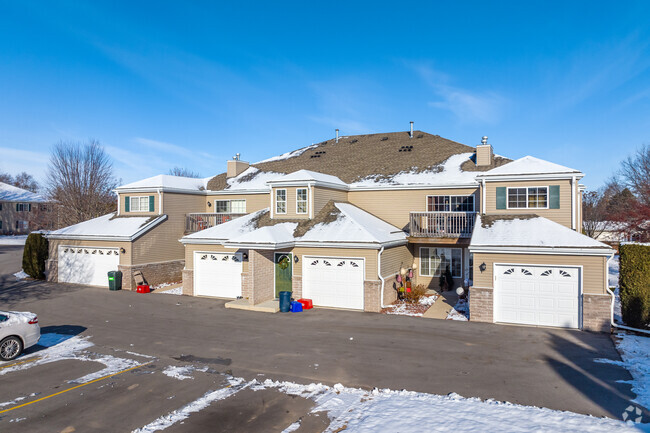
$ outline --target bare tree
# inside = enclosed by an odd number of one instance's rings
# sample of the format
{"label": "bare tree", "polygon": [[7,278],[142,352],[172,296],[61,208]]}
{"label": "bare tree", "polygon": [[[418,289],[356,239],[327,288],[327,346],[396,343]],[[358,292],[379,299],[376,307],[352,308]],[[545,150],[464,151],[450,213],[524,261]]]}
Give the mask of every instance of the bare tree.
{"label": "bare tree", "polygon": [[13,178],[10,174],[2,172],[0,172],[0,182],[8,184],[13,185]]}
{"label": "bare tree", "polygon": [[201,178],[200,174],[189,169],[184,167],[183,168],[176,166],[175,167],[169,170],[168,174],[170,175],[183,177],[196,178]]}
{"label": "bare tree", "polygon": [[639,202],[647,207],[650,207],[650,145],[643,145],[634,155],[627,158],[622,164],[620,175],[625,184],[635,196]]}
{"label": "bare tree", "polygon": [[22,172],[15,176],[13,180],[13,185],[20,188],[36,193],[39,189],[39,185],[33,177],[33,176],[25,172]]}
{"label": "bare tree", "polygon": [[116,180],[114,176],[112,162],[98,141],[91,140],[86,143],[60,142],[53,147],[47,173],[47,193],[56,205],[59,222],[58,226],[65,226],[74,224],[94,218],[116,210],[116,200],[112,191],[116,186]]}
{"label": "bare tree", "polygon": [[584,193],[583,198],[583,229],[585,234],[590,237],[596,239],[605,231],[609,229],[613,226],[611,218],[607,211],[607,200],[605,194],[597,191],[589,191]]}

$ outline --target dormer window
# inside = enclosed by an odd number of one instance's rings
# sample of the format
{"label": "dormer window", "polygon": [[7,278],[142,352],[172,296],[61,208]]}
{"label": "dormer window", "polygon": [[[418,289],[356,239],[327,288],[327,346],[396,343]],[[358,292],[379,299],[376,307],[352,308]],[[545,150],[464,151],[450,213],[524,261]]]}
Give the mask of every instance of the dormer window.
{"label": "dormer window", "polygon": [[548,209],[548,187],[529,187],[527,188],[508,188],[508,209]]}
{"label": "dormer window", "polygon": [[285,189],[277,189],[276,192],[276,206],[275,210],[277,214],[286,214],[287,212],[287,190]]}
{"label": "dormer window", "polygon": [[304,188],[300,188],[296,190],[296,214],[306,214],[308,211],[308,189]]}

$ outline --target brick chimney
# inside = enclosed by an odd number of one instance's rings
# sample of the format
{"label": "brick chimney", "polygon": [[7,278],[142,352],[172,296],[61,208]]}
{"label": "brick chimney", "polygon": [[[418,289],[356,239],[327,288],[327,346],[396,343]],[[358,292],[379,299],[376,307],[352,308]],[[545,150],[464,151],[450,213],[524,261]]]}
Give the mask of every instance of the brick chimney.
{"label": "brick chimney", "polygon": [[492,164],[493,160],[493,150],[491,145],[487,143],[488,137],[486,136],[482,136],[481,144],[476,146],[476,166],[487,166]]}
{"label": "brick chimney", "polygon": [[232,159],[227,161],[227,178],[235,177],[243,172],[251,165],[247,162],[240,160],[240,155],[238,152]]}

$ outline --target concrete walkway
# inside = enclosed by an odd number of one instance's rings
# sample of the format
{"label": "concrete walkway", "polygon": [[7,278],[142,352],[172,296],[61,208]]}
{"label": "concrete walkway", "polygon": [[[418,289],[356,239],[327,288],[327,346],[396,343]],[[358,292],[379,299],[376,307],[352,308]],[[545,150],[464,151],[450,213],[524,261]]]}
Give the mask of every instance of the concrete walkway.
{"label": "concrete walkway", "polygon": [[424,313],[422,317],[428,318],[439,319],[446,319],[448,314],[456,304],[459,298],[455,291],[447,291],[442,293],[436,292],[439,296],[435,303]]}

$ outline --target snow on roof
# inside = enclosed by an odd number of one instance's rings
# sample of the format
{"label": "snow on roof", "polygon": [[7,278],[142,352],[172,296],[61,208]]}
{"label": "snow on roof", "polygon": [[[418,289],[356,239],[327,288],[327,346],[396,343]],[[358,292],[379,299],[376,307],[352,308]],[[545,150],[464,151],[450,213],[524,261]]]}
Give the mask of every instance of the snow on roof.
{"label": "snow on roof", "polygon": [[530,156],[526,156],[496,168],[490,170],[479,175],[481,176],[504,175],[535,174],[556,174],[575,173],[579,175],[580,171],[534,157]]}
{"label": "snow on roof", "polygon": [[188,190],[202,190],[206,188],[208,181],[213,177],[205,178],[193,178],[168,175],[158,175],[117,187],[118,190],[123,189],[152,188],[162,188]]}
{"label": "snow on roof", "polygon": [[601,248],[610,250],[609,246],[548,219],[534,215],[497,215],[485,216],[478,215],[471,239],[470,248],[490,246],[497,247],[531,247],[554,248]]}
{"label": "snow on roof", "polygon": [[349,203],[335,203],[335,206],[342,212],[334,222],[317,224],[298,240],[304,242],[321,242],[325,243],[329,242],[380,243],[399,241],[406,239],[406,234],[400,229],[368,213]]}
{"label": "snow on roof", "polygon": [[47,200],[42,196],[33,192],[4,183],[0,181],[0,201],[17,202],[46,202]]}
{"label": "snow on roof", "polygon": [[292,151],[276,156],[254,163],[254,164],[258,164],[289,159],[289,158],[296,157],[309,150],[313,148],[318,147],[318,144],[312,144],[312,145],[299,149]]}
{"label": "snow on roof", "polygon": [[312,181],[321,182],[340,185],[342,186],[346,186],[348,185],[338,178],[338,177],[308,170],[302,169],[291,173],[272,180],[268,182],[287,182],[308,181]]}
{"label": "snow on roof", "polygon": [[234,190],[250,190],[269,189],[267,182],[284,176],[284,173],[268,172],[261,171],[257,168],[251,166],[237,176],[226,180],[228,185],[227,190],[231,191]]}
{"label": "snow on roof", "polygon": [[362,180],[352,183],[350,187],[373,187],[391,185],[451,185],[458,184],[467,185],[477,183],[475,179],[477,172],[465,171],[461,170],[461,165],[467,161],[473,156],[473,153],[462,153],[460,154],[452,155],[435,169],[422,171],[413,170],[408,172],[401,172],[391,176],[377,175],[369,176]]}
{"label": "snow on roof", "polygon": [[226,242],[234,244],[281,244],[292,243],[295,239],[293,234],[298,224],[294,222],[287,222],[285,223],[281,223],[271,226],[264,226],[238,236],[233,237]]}
{"label": "snow on roof", "polygon": [[116,238],[116,240],[129,240],[135,236],[143,233],[168,218],[166,215],[159,216],[153,219],[150,217],[115,217],[114,212],[106,215],[50,232],[47,236],[52,238],[73,239],[81,237],[112,238]]}
{"label": "snow on roof", "polygon": [[193,233],[186,236],[182,239],[195,240],[199,239],[203,240],[207,239],[214,240],[227,240],[234,236],[239,236],[254,230],[254,226],[250,223],[257,218],[263,213],[269,212],[268,208],[252,213],[215,226],[210,228]]}

